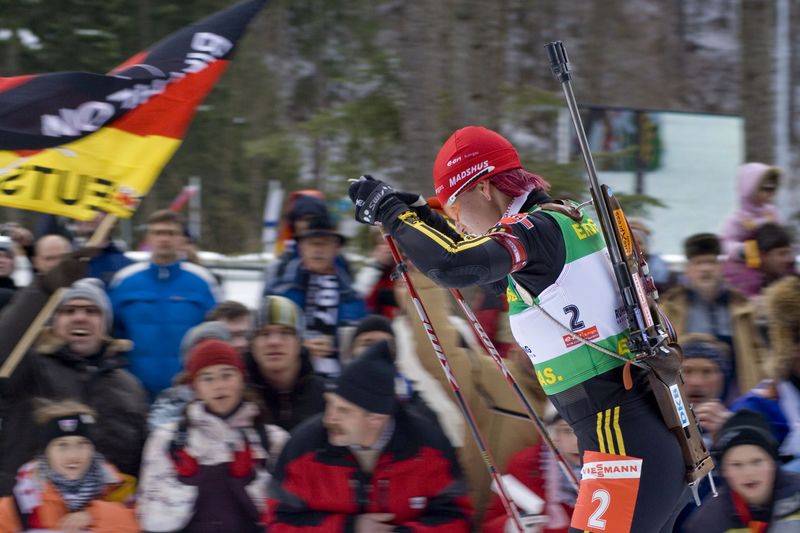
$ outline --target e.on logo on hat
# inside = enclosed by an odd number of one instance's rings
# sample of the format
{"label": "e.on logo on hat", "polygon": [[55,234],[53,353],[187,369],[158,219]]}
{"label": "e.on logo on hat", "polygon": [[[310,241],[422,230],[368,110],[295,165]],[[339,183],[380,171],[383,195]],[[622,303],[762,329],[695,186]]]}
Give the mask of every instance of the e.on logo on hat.
{"label": "e.on logo on hat", "polygon": [[478,126],[469,126],[458,130],[445,142],[435,160],[433,172],[435,192],[441,204],[445,206],[455,193],[460,194],[459,187],[464,187],[468,180],[478,175],[479,179],[463,189],[467,190],[482,180],[504,171],[522,167],[518,154],[509,141],[494,131]]}

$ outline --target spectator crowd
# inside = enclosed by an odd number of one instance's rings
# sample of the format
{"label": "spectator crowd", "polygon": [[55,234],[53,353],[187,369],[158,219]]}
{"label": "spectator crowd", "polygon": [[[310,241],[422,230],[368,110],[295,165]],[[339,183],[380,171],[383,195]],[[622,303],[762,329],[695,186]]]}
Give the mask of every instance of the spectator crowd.
{"label": "spectator crowd", "polygon": [[[225,298],[216,278],[186,246],[185,222],[169,209],[150,214],[145,229],[149,260],[134,262],[125,255],[123,245],[108,238],[98,246],[84,247],[101,218],[66,231],[56,218],[43,221],[37,235],[16,224],[3,225],[0,248],[0,533],[47,529],[68,533],[353,531],[359,533],[517,531],[499,499],[458,404],[463,398],[501,471],[518,488],[512,493],[527,532],[567,533],[577,492],[520,408],[516,396],[464,320],[454,313],[448,293],[407,265],[463,396],[453,393],[386,245],[378,232],[368,237],[372,255],[356,272],[345,254],[347,243],[319,191],[298,191],[290,196],[285,209],[279,254],[265,269],[262,298],[256,310]],[[794,238],[772,203],[782,179],[776,167],[748,162],[736,177],[741,204],[720,231],[685,236],[685,268],[677,272],[648,246],[652,230],[642,218],[630,220],[661,293],[661,307],[674,326],[684,351],[681,369],[688,396],[716,462],[717,499],[702,485],[703,506],[687,501],[675,532],[800,531],[800,278],[796,275]],[[528,358],[509,335],[506,297],[478,289],[468,295],[476,314],[578,479],[582,459],[575,435],[546,400]],[[13,361],[11,354],[39,313],[48,307],[53,314],[22,358]]]}

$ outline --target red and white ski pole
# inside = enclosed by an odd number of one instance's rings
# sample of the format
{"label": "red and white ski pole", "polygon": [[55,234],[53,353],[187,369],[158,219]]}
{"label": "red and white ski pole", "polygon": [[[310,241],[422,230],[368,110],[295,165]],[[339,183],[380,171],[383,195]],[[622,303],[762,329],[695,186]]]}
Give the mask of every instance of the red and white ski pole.
{"label": "red and white ski pole", "polygon": [[[569,466],[566,460],[551,438],[542,420],[535,411],[516,380],[508,368],[494,345],[458,289],[451,287],[450,292],[456,300],[467,318],[474,332],[481,342],[484,348],[494,361],[522,404],[528,417],[535,425],[540,435],[554,455],[564,474],[577,492],[580,485],[573,471]],[[395,244],[391,241],[390,246]]]}
{"label": "red and white ski pole", "polygon": [[392,255],[397,266],[397,270],[404,280],[417,312],[424,326],[438,360],[455,396],[460,409],[476,443],[490,475],[495,484],[502,504],[507,514],[513,521],[518,531],[524,533],[524,529],[517,510],[507,492],[501,476],[496,468],[494,460],[479,429],[472,412],[451,369],[449,362],[419,295],[409,276],[407,268],[392,237],[387,233],[383,232],[383,236],[390,248]]}

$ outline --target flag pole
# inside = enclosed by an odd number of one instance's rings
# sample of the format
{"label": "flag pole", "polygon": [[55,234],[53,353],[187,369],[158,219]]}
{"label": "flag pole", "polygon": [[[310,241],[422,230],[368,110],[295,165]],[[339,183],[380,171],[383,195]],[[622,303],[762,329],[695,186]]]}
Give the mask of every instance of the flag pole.
{"label": "flag pole", "polygon": [[[10,377],[41,331],[58,306],[65,291],[66,287],[62,287],[53,292],[44,306],[29,326],[25,333],[21,338],[8,358],[0,369],[0,379]],[[112,214],[107,214],[100,223],[85,247],[97,247],[106,240],[118,217]]]}

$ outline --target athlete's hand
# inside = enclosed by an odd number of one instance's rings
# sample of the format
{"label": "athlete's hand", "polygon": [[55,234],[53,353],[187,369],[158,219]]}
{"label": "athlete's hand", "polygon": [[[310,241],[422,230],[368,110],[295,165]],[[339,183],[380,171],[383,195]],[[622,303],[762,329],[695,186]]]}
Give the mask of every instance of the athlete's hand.
{"label": "athlete's hand", "polygon": [[387,184],[368,175],[364,175],[351,183],[348,190],[348,194],[355,207],[355,219],[361,223],[372,224],[379,220],[379,212],[381,204],[390,196],[396,193],[394,189]]}

